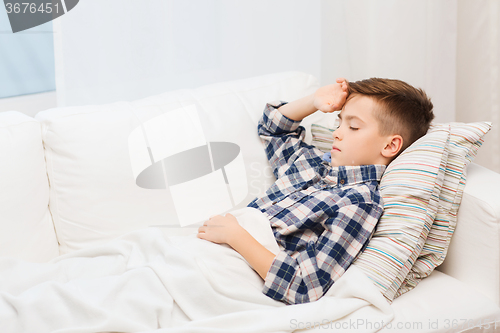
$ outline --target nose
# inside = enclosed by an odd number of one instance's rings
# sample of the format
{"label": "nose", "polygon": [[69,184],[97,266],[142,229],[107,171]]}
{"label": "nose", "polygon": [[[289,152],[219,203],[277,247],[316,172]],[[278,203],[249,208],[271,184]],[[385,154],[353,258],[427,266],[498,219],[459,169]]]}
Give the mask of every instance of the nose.
{"label": "nose", "polygon": [[340,133],[339,128],[340,130],[340,125],[332,134],[334,141],[337,140],[341,140]]}

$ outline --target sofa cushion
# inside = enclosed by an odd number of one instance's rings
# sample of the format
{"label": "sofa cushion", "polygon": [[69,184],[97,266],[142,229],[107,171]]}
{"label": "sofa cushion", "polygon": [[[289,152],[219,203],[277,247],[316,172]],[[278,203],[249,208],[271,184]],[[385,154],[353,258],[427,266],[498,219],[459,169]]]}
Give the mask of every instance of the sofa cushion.
{"label": "sofa cushion", "polygon": [[0,195],[0,256],[11,257],[33,262],[45,262],[59,255],[58,244],[48,206],[49,198],[49,186],[41,137],[41,127],[38,121],[26,115],[16,111],[0,112],[0,186],[1,190]]}
{"label": "sofa cushion", "polygon": [[489,332],[497,332],[500,327],[500,308],[493,302],[473,289],[468,285],[439,271],[433,271],[431,275],[420,282],[413,292],[407,293],[394,300],[392,304],[394,311],[394,319],[388,326],[378,332]]}
{"label": "sofa cushion", "polygon": [[[134,229],[150,226],[162,226],[173,232],[189,228],[215,214],[221,214],[230,209],[242,208],[257,196],[262,194],[275,181],[257,133],[257,123],[267,102],[271,100],[294,100],[315,91],[319,85],[316,79],[310,75],[297,72],[286,72],[230,82],[224,82],[190,90],[177,90],[131,102],[119,102],[108,104],[56,108],[40,112],[34,117],[41,122],[50,186],[50,207],[63,254],[91,245],[104,242]],[[182,174],[191,176],[183,180]],[[202,131],[192,129],[201,127]]]}
{"label": "sofa cushion", "polygon": [[498,193],[500,186],[500,174],[479,165],[472,163],[467,168],[467,180],[463,194],[462,202],[458,211],[457,225],[444,262],[437,269],[468,284],[500,306],[500,202]]}

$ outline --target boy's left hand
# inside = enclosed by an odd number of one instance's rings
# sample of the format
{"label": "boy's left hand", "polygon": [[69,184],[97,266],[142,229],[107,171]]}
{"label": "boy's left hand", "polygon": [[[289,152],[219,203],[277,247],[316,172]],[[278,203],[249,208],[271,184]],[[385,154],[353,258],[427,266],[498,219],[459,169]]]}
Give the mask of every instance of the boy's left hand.
{"label": "boy's left hand", "polygon": [[348,83],[346,79],[342,78],[337,78],[336,83],[324,86],[319,88],[314,94],[314,105],[316,109],[326,113],[337,111],[341,110],[346,101],[348,94]]}
{"label": "boy's left hand", "polygon": [[242,229],[237,220],[232,214],[226,212],[226,216],[216,215],[212,216],[209,220],[205,221],[203,225],[198,230],[197,237],[203,239],[216,243],[221,244],[221,243],[230,244],[233,239],[237,237],[237,235]]}
{"label": "boy's left hand", "polygon": [[275,257],[275,255],[261,244],[254,238],[239,224],[237,220],[232,214],[226,213],[225,217],[218,215],[213,216],[198,229],[197,237],[203,239],[220,244],[227,244],[240,254],[265,281],[265,279]]}

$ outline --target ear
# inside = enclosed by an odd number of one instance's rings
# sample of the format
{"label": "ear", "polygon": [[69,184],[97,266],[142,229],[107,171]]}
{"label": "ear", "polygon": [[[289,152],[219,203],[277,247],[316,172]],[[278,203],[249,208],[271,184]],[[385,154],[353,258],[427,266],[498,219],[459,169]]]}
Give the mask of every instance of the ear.
{"label": "ear", "polygon": [[389,135],[387,142],[385,146],[382,150],[382,155],[387,158],[391,158],[398,154],[398,153],[401,149],[403,144],[403,138],[399,135],[391,135],[390,137]]}

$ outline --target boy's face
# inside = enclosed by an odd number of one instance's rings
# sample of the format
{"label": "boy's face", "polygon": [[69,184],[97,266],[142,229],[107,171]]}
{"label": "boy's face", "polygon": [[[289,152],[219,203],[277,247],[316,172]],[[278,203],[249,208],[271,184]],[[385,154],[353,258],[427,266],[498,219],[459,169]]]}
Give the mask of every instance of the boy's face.
{"label": "boy's face", "polygon": [[333,137],[334,141],[331,153],[331,166],[337,166],[383,164],[388,164],[382,153],[387,144],[388,137],[382,136],[379,133],[378,121],[373,114],[377,105],[375,101],[371,98],[366,96],[356,94],[347,101],[339,115],[340,125],[333,133]]}

